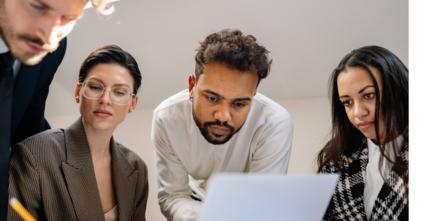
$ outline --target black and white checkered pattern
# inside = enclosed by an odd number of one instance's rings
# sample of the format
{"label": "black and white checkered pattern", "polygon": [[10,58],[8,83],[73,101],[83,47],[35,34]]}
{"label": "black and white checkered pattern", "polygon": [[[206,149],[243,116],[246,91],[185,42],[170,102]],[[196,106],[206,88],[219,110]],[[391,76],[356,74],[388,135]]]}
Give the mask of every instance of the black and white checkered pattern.
{"label": "black and white checkered pattern", "polygon": [[[405,192],[404,180],[397,174],[393,168],[389,174],[385,177],[385,181],[375,202],[372,212],[371,217],[368,219],[364,207],[364,185],[366,167],[368,162],[368,148],[366,143],[350,157],[342,156],[344,164],[344,169],[340,170],[331,163],[322,168],[322,173],[340,173],[341,175],[330,203],[325,215],[325,220],[367,220],[373,221],[382,220],[408,220],[408,196]],[[401,153],[404,158],[405,165],[408,165],[408,145],[407,142],[402,146]]]}

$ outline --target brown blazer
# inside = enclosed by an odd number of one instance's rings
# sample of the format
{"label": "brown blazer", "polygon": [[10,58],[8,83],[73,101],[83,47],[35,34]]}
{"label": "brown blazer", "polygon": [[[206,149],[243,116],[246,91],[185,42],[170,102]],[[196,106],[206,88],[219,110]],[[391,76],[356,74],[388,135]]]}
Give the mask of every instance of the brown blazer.
{"label": "brown blazer", "polygon": [[[18,144],[13,148],[10,168],[9,189],[9,197],[15,197],[39,220],[62,221],[93,221],[105,221],[94,172],[92,160],[84,129],[80,119],[66,129],[51,129],[31,137]],[[134,220],[139,221],[145,220],[145,214],[148,192],[147,168],[144,162],[133,152],[111,139],[110,143],[112,158],[112,172],[114,188],[118,205],[118,221],[125,221]],[[9,206],[8,220],[21,220],[16,213]]]}

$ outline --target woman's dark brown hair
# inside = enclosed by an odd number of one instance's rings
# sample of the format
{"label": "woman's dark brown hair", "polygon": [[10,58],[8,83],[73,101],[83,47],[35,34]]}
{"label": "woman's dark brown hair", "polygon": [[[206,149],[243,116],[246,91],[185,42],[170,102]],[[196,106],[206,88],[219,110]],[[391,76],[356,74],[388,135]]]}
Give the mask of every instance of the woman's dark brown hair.
{"label": "woman's dark brown hair", "polygon": [[[365,140],[363,134],[352,125],[347,116],[343,105],[339,99],[337,84],[337,79],[340,73],[351,67],[357,67],[365,69],[371,76],[375,88],[376,94],[379,94],[379,85],[369,67],[374,67],[380,71],[382,80],[382,95],[377,97],[376,101],[375,122],[376,140],[379,141],[379,122],[383,121],[385,129],[385,142],[393,141],[398,135],[403,135],[405,147],[398,147],[395,142],[393,145],[396,159],[392,160],[385,154],[384,143],[378,141],[383,158],[394,164],[396,171],[404,178],[406,185],[408,179],[407,175],[408,167],[403,158],[399,153],[402,152],[401,148],[407,148],[408,138],[408,70],[398,57],[388,50],[378,46],[366,46],[352,51],[341,60],[338,66],[334,69],[329,82],[331,105],[332,126],[330,139],[318,155],[318,171],[320,172],[323,167],[329,163],[333,163],[338,168],[343,168],[343,162],[341,162],[341,155],[349,156],[359,150],[364,144]],[[381,113],[382,118],[378,119]]]}

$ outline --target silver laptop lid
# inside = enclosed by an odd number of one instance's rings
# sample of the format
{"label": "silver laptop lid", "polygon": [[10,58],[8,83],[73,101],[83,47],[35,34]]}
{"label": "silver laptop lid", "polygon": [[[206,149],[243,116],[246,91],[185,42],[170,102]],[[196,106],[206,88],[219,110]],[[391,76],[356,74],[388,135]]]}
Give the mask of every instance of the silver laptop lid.
{"label": "silver laptop lid", "polygon": [[339,176],[335,174],[329,175],[292,175],[294,176],[259,174],[232,174],[226,173],[214,176],[210,182],[205,201],[202,206],[198,221],[271,221],[288,220],[311,221],[315,220],[319,221],[322,219],[336,185]]}

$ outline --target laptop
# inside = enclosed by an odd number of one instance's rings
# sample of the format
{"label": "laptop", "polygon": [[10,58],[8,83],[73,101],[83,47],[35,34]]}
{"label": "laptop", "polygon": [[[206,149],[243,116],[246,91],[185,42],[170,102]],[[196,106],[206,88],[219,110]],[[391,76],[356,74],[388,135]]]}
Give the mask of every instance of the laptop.
{"label": "laptop", "polygon": [[282,175],[223,173],[216,175],[211,179],[205,200],[202,207],[197,221],[277,221],[281,220],[290,221],[320,221],[323,217],[335,188],[339,176],[335,174],[323,175]]}

